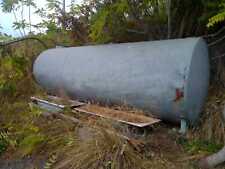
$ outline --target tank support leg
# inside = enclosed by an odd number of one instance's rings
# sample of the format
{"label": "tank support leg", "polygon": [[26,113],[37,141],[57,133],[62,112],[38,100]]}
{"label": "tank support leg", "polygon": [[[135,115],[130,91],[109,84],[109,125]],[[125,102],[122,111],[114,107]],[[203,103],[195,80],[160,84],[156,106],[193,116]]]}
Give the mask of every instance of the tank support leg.
{"label": "tank support leg", "polygon": [[180,128],[179,133],[183,135],[186,134],[186,133],[188,129],[187,121],[185,119],[181,119],[180,126]]}

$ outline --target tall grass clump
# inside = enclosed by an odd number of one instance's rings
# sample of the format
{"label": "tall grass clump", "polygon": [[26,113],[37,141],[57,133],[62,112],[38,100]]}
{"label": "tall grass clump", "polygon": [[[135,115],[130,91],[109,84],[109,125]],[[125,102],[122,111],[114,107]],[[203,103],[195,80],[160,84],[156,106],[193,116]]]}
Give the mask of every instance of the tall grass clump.
{"label": "tall grass clump", "polygon": [[93,169],[97,168],[108,169],[144,169],[147,162],[144,157],[131,146],[127,141],[120,137],[116,134],[102,130],[100,131],[96,131],[92,139],[85,141],[80,141],[71,147],[65,150],[65,155],[61,161],[57,164],[55,168],[60,169],[66,168],[71,169]]}
{"label": "tall grass clump", "polygon": [[222,87],[216,86],[212,88],[210,88],[208,99],[204,109],[202,113],[200,124],[192,133],[191,136],[193,138],[197,138],[208,141],[213,142],[217,144],[224,144],[225,142],[225,123],[224,119],[223,114],[225,103],[225,89]]}

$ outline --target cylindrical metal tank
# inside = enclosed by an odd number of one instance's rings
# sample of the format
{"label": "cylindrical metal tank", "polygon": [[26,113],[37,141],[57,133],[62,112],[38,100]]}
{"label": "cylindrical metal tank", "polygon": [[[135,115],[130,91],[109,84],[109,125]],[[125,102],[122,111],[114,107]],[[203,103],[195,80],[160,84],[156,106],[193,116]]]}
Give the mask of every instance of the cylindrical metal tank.
{"label": "cylindrical metal tank", "polygon": [[209,79],[209,63],[207,46],[203,39],[199,38],[182,39],[158,41],[131,43],[115,44],[51,49],[44,52],[36,59],[33,68],[34,75],[38,83],[47,90],[54,93],[63,90],[71,97],[81,100],[94,100],[98,102],[105,102],[115,104],[127,104],[143,110],[147,113],[150,113],[164,120],[177,122],[181,119],[187,120],[191,123],[195,123],[198,119],[207,94]]}

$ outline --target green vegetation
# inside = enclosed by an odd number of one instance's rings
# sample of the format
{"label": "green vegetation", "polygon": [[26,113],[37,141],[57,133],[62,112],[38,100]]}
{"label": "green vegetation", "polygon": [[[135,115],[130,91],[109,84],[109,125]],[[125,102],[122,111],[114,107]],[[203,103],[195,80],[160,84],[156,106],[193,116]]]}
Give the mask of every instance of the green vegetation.
{"label": "green vegetation", "polygon": [[[224,21],[225,19],[225,1],[223,0],[222,0],[218,2],[219,9],[219,13],[218,13],[214,16],[209,19],[209,23],[206,25],[209,27],[211,27],[215,25]],[[210,4],[213,5],[213,3]]]}
{"label": "green vegetation", "polygon": [[9,144],[8,139],[8,134],[3,132],[1,132],[0,135],[0,155],[5,152]]}
{"label": "green vegetation", "polygon": [[184,148],[188,153],[193,154],[199,154],[203,153],[210,154],[218,152],[223,146],[223,144],[219,144],[208,141],[198,139],[195,139],[191,140],[187,140],[180,143],[184,146]]}
{"label": "green vegetation", "polygon": [[7,40],[12,40],[13,38],[12,37],[7,35],[8,34],[2,34],[0,31],[0,42],[9,41]]}

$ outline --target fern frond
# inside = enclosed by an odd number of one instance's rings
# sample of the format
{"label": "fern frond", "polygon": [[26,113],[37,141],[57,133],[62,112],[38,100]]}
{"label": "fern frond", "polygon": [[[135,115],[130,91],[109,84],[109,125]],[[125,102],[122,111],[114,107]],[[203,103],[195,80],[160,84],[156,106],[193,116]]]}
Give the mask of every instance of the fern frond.
{"label": "fern frond", "polygon": [[224,21],[225,19],[225,10],[223,11],[209,19],[209,21],[207,25],[207,27],[211,27],[220,22]]}

